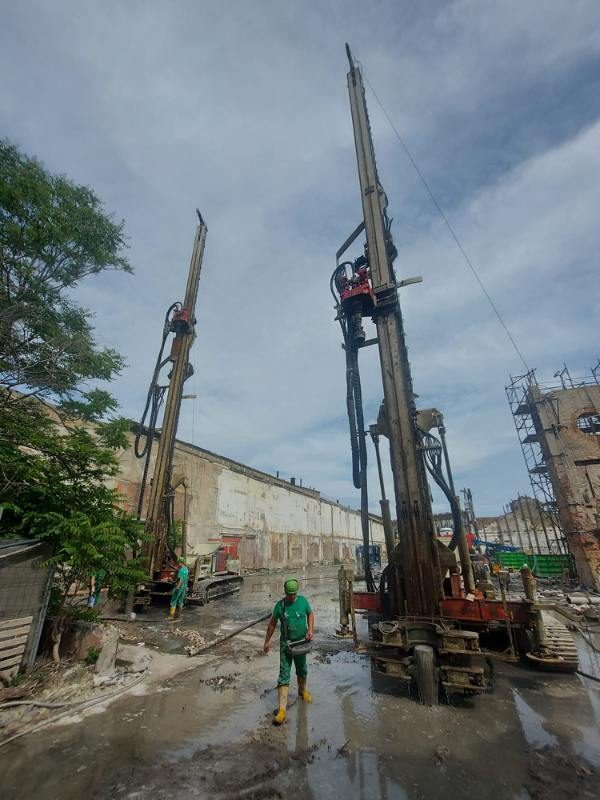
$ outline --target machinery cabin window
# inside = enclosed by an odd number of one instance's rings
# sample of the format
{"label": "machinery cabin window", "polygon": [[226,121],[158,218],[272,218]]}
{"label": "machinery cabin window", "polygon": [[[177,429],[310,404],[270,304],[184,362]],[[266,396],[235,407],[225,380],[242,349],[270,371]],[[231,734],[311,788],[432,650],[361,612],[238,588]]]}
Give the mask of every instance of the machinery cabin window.
{"label": "machinery cabin window", "polygon": [[578,417],[576,423],[578,430],[584,433],[592,435],[600,435],[600,414],[588,413],[584,413]]}

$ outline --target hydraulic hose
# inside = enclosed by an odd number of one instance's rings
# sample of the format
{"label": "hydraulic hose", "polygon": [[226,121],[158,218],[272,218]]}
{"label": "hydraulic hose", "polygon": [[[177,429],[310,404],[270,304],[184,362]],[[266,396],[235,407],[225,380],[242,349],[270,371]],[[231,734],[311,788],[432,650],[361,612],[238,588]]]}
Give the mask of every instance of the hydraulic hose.
{"label": "hydraulic hose", "polygon": [[424,450],[423,454],[425,466],[427,470],[446,497],[450,506],[453,522],[453,534],[450,542],[448,546],[450,550],[455,550],[458,544],[459,534],[462,528],[462,519],[459,506],[443,474],[441,457],[442,451],[441,443],[431,433],[418,429]]}
{"label": "hydraulic hose", "polygon": [[360,476],[360,452],[357,428],[357,414],[355,394],[355,390],[356,382],[355,375],[357,364],[356,354],[348,347],[346,349],[346,372],[347,394],[347,411],[349,424],[352,465],[353,483],[356,489],[361,489]]}
{"label": "hydraulic hose", "polygon": [[369,523],[367,469],[367,452],[360,375],[358,363],[358,350],[353,321],[350,317],[345,321],[345,312],[335,291],[340,289],[339,281],[346,272],[346,267],[351,262],[345,262],[336,267],[330,281],[330,289],[335,301],[343,337],[346,357],[346,402],[349,425],[352,462],[353,485],[361,491],[361,525],[363,544],[363,562],[367,591],[376,591],[369,558]]}
{"label": "hydraulic hose", "polygon": [[366,586],[368,591],[375,592],[375,585],[370,566],[369,551],[369,524],[367,470],[367,453],[360,378],[357,354],[355,352],[356,368],[354,372],[354,399],[356,411],[356,422],[359,451],[359,487],[361,491],[361,524],[363,540],[363,556]]}
{"label": "hydraulic hose", "polygon": [[[165,392],[159,393],[158,379],[161,369],[169,359],[163,359],[164,348],[170,331],[169,318],[172,311],[182,305],[178,302],[174,302],[168,309],[165,316],[162,340],[150,385],[148,391],[145,406],[138,427],[134,444],[134,450],[137,458],[143,458],[150,448],[160,406]],[[144,432],[144,427],[147,427],[146,439],[143,447],[140,447],[141,438]],[[149,411],[150,415],[147,426],[145,424]]]}
{"label": "hydraulic hose", "polygon": [[[137,518],[141,518],[143,507],[143,503],[150,463],[150,456],[159,413],[167,387],[158,384],[161,370],[170,358],[163,358],[163,353],[170,330],[170,316],[173,309],[182,307],[180,302],[174,302],[168,309],[165,315],[162,339],[150,385],[148,391],[145,406],[136,433],[134,444],[134,453],[137,458],[146,458],[140,488],[137,511]],[[145,441],[141,447],[141,439],[145,432]]]}

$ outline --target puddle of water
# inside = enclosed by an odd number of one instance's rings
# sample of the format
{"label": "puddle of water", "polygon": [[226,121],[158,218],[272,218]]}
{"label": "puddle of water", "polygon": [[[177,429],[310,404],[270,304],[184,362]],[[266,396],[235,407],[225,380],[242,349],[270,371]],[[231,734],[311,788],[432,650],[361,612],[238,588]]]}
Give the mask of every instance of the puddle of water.
{"label": "puddle of water", "polygon": [[[581,670],[600,679],[600,653],[598,653],[591,648],[582,636],[575,632],[574,636],[577,647]],[[594,641],[597,647],[600,644],[598,635],[587,631],[586,635]]]}
{"label": "puddle of water", "polygon": [[[215,758],[246,793],[253,778],[259,793],[273,789],[296,800],[334,800],[344,797],[366,800],[401,800],[487,797],[492,784],[496,800],[514,799],[526,779],[531,752],[524,746],[519,725],[531,747],[565,745],[565,735],[557,725],[572,703],[579,703],[568,723],[581,729],[580,745],[588,759],[596,746],[587,698],[576,679],[571,679],[579,694],[566,698],[559,694],[545,697],[541,677],[520,693],[500,674],[496,694],[478,698],[468,710],[445,707],[425,709],[399,689],[383,693],[373,691],[369,660],[350,651],[335,652],[340,643],[330,638],[337,623],[337,604],[331,601],[333,584],[325,577],[302,586],[316,613],[318,653],[310,657],[309,686],[316,700],[310,707],[297,700],[295,677],[290,690],[288,721],[281,729],[272,728],[270,715],[276,703],[277,649],[267,658],[256,656],[267,622],[209,652],[202,666],[165,682],[164,691],[141,697],[127,697],[88,724],[27,738],[10,753],[14,761],[3,780],[17,799],[36,795],[39,800],[74,800],[95,794],[96,798],[166,796],[167,780],[179,780],[174,795],[210,797],[208,784],[203,783]],[[193,627],[212,636],[225,625],[235,626],[261,615],[279,598],[283,575],[249,577],[240,595],[222,599],[206,607],[186,609],[181,627]],[[200,680],[240,673],[235,686],[216,692]],[[281,773],[264,773],[270,762],[283,764]],[[366,637],[367,619],[359,619],[361,638]],[[553,681],[556,692],[568,684]],[[157,616],[157,635],[163,627]],[[546,730],[553,718],[557,727]],[[600,705],[593,706],[598,720]]]}
{"label": "puddle of water", "polygon": [[544,729],[543,724],[545,721],[544,717],[528,705],[517,690],[513,688],[512,692],[516,708],[524,735],[529,745],[537,749],[547,746],[553,747],[558,746],[559,742],[558,738]]}
{"label": "puddle of water", "polygon": [[[593,681],[583,676],[578,676],[581,683],[586,691],[593,716],[593,724],[589,726],[581,726],[583,740],[574,744],[575,751],[595,766],[600,768],[600,684]],[[574,634],[579,656],[581,670],[600,679],[600,654],[594,651],[580,635]],[[598,637],[588,631],[588,635],[598,646]]]}

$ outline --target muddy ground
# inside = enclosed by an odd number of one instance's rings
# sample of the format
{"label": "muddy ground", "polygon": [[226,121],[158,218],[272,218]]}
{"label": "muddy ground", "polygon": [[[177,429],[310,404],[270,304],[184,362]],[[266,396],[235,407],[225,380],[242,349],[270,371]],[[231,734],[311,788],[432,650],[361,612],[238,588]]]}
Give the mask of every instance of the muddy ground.
{"label": "muddy ground", "polygon": [[[438,708],[425,708],[397,688],[374,691],[369,662],[333,635],[337,620],[337,586],[332,568],[306,573],[301,590],[312,601],[317,623],[316,649],[310,658],[309,687],[315,696],[312,706],[297,700],[293,684],[287,722],[280,730],[270,724],[276,701],[277,647],[267,656],[261,655],[266,622],[199,656],[197,667],[114,702],[109,708],[23,738],[0,749],[1,795],[8,798],[68,799],[200,798],[266,800],[293,796],[297,800],[324,798],[486,798],[524,800],[600,797],[600,685],[580,676],[550,675],[496,661],[492,693]],[[281,575],[247,577],[241,595],[222,599],[205,608],[187,609],[179,628],[198,631],[208,641],[269,610],[280,595]],[[144,635],[152,647],[171,652],[185,652],[186,639],[172,635],[162,613],[153,610],[131,628],[131,639]],[[582,668],[600,676],[600,660],[581,642]]]}

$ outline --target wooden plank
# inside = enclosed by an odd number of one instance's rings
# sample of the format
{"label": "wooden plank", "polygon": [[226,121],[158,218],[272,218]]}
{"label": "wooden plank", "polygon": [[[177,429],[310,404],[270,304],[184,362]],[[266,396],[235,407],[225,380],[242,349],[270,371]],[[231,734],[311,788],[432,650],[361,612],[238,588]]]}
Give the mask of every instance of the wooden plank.
{"label": "wooden plank", "polygon": [[24,643],[9,650],[3,651],[0,652],[0,669],[2,669],[2,665],[4,664],[5,660],[16,655],[22,655],[25,650],[25,643]]}
{"label": "wooden plank", "polygon": [[22,644],[25,645],[28,639],[28,634],[22,636],[9,639],[0,642],[0,658],[3,657],[3,652],[7,649],[9,649]]}
{"label": "wooden plank", "polygon": [[0,630],[11,628],[26,624],[30,624],[33,620],[33,616],[29,616],[20,618],[13,619],[0,621]]}
{"label": "wooden plank", "polygon": [[26,625],[12,630],[0,631],[0,648],[5,640],[9,640],[14,637],[19,637],[23,635],[28,636],[30,629],[31,625]]}
{"label": "wooden plank", "polygon": [[19,655],[5,661],[0,662],[0,670],[4,671],[12,666],[20,665],[22,659],[22,655]]}

